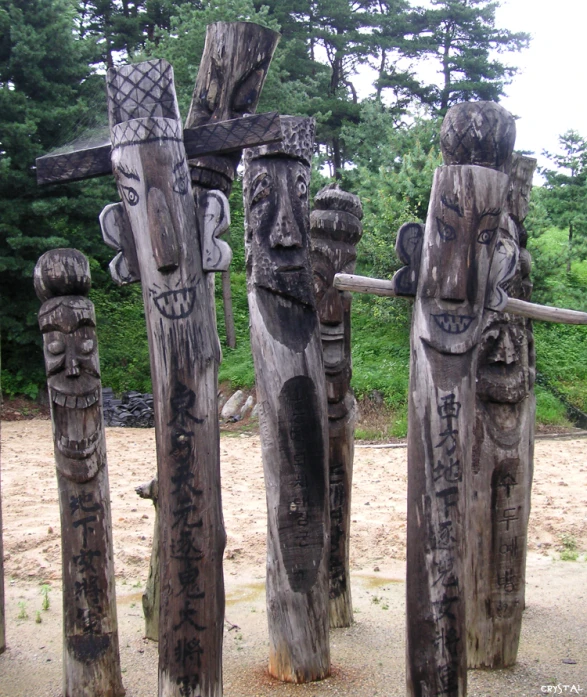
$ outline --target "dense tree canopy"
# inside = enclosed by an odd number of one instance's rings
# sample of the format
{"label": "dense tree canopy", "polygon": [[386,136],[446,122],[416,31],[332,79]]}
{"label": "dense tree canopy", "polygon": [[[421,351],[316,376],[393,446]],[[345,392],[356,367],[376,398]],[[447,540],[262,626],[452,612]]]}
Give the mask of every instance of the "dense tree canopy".
{"label": "dense tree canopy", "polygon": [[[118,199],[111,176],[75,184],[38,188],[34,177],[34,158],[73,140],[85,130],[105,122],[104,71],[110,65],[162,56],[174,65],[179,98],[185,114],[204,44],[205,26],[214,21],[250,20],[280,30],[282,35],[258,109],[317,117],[319,149],[313,187],[318,187],[328,163],[331,173],[365,198],[364,267],[387,275],[393,271],[393,237],[402,220],[424,217],[432,171],[438,162],[436,114],[460,99],[498,98],[516,69],[495,59],[496,52],[518,51],[529,38],[494,27],[496,3],[485,0],[433,0],[426,9],[404,0],[0,0],[0,311],[3,371],[12,391],[25,390],[43,379],[36,316],[38,305],[31,286],[32,269],[39,255],[49,248],[74,245],[90,256],[94,281],[105,307],[129,307],[138,300],[134,290],[112,288],[106,267],[112,253],[102,243],[97,220],[103,206]],[[419,76],[419,65],[433,61],[438,65],[439,79],[435,84]],[[360,83],[373,79],[371,95],[366,99]],[[240,202],[233,196],[233,220],[240,221]],[[243,234],[235,228],[233,241]]]}

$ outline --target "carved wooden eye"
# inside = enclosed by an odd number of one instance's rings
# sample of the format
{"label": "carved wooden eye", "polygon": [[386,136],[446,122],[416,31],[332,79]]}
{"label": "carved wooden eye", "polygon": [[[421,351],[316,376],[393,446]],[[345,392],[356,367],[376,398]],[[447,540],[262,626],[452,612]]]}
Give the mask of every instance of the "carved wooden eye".
{"label": "carved wooden eye", "polygon": [[270,177],[266,174],[264,174],[256,180],[252,189],[253,193],[251,204],[253,206],[260,201],[268,197],[271,193],[272,189],[272,185]]}
{"label": "carved wooden eye", "polygon": [[455,240],[457,236],[456,230],[453,226],[446,223],[437,217],[436,219],[438,232],[441,239],[446,242]]}
{"label": "carved wooden eye", "polygon": [[90,339],[81,342],[80,349],[83,354],[88,354],[92,352],[94,348],[94,341]]}
{"label": "carved wooden eye", "polygon": [[298,177],[296,184],[297,193],[300,198],[306,198],[307,194],[307,189],[308,189],[307,185],[305,181],[302,177]]}
{"label": "carved wooden eye", "polygon": [[181,195],[185,195],[188,190],[188,185],[187,178],[183,175],[177,174],[173,186],[173,191]]}
{"label": "carved wooden eye", "polygon": [[62,354],[65,350],[65,346],[63,342],[59,340],[49,342],[47,349],[51,354],[56,355]]}
{"label": "carved wooden eye", "polygon": [[477,239],[478,242],[483,245],[489,245],[492,241],[495,235],[497,228],[487,229],[483,230],[478,234]]}
{"label": "carved wooden eye", "polygon": [[139,200],[139,196],[136,190],[132,187],[126,186],[122,187],[124,194],[125,198],[130,206],[134,206],[138,204]]}

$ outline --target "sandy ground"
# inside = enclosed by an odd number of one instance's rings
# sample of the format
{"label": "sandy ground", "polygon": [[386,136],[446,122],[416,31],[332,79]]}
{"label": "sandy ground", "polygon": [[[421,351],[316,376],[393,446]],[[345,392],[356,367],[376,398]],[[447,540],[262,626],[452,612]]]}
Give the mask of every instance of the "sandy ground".
{"label": "sandy ground", "polygon": [[[224,516],[228,538],[225,560],[227,602],[224,653],[224,694],[228,697],[320,697],[327,695],[362,697],[391,697],[405,695],[404,646],[405,603],[406,449],[356,449],[353,497],[351,571],[356,623],[350,628],[331,632],[333,676],[323,682],[297,686],[280,684],[267,676],[267,632],[264,594],[265,510],[260,444],[257,436],[223,436],[221,442]],[[535,696],[547,693],[587,693],[587,439],[537,441],[527,580],[527,603],[517,666],[504,671],[471,671],[468,675],[470,697]],[[0,697],[56,697],[61,695],[61,608],[59,519],[50,422],[42,420],[1,423],[1,452],[8,650],[0,657]],[[154,430],[107,429],[114,534],[122,671],[128,697],[146,697],[157,693],[157,645],[144,639],[141,596],[148,569],[154,515],[151,503],[137,497],[133,487],[149,480],[155,472]],[[560,561],[561,535],[573,535],[581,552],[578,561]],[[50,584],[50,610],[42,611],[41,584]],[[17,619],[23,607],[29,617]],[[39,610],[41,623],[34,621]]]}

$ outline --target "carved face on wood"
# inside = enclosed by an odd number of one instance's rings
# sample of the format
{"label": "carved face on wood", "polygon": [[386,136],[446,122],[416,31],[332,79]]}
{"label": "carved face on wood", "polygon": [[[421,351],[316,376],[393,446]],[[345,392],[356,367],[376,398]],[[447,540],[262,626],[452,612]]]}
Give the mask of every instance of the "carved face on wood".
{"label": "carved face on wood", "polygon": [[[483,168],[451,166],[441,168],[436,172],[422,251],[422,267],[418,292],[424,327],[421,336],[430,346],[443,353],[464,353],[478,342],[481,328],[481,319],[486,295],[488,275],[497,238],[503,197],[507,183],[507,175],[497,181],[493,178],[483,179]],[[483,208],[479,209],[474,199],[466,200],[467,192],[484,191]]]}
{"label": "carved face on wood", "polygon": [[534,382],[534,359],[525,318],[488,311],[480,343],[477,374],[477,396],[484,401],[503,403],[518,403],[527,396]]}
{"label": "carved face on wood", "polygon": [[[247,211],[247,241],[250,248],[249,264],[261,311],[272,334],[280,341],[304,348],[316,324],[308,239],[309,229],[308,197],[309,193],[309,167],[295,159],[283,157],[267,157],[249,161],[245,170],[244,185],[244,198]],[[275,315],[274,307],[277,300],[279,312],[283,314],[277,325],[269,318]]]}
{"label": "carved face on wood", "polygon": [[55,298],[46,302],[41,309],[39,320],[43,334],[44,352],[49,393],[54,422],[56,446],[61,456],[57,461],[57,468],[66,476],[76,481],[86,481],[94,476],[102,464],[100,458],[93,458],[100,441],[102,429],[101,400],[101,388],[94,311],[92,303],[84,297],[72,296],[68,298]]}
{"label": "carved face on wood", "polygon": [[[199,280],[185,277],[178,271],[182,258],[189,254],[200,255],[197,239],[194,234],[189,246],[186,241],[188,230],[195,230],[195,210],[191,191],[188,167],[182,142],[180,124],[169,119],[153,119],[141,119],[116,125],[113,129],[113,168],[130,226],[136,239],[144,238],[146,232],[151,245],[137,244],[137,252],[145,257],[140,263],[155,266],[160,275],[160,283],[149,289],[149,295],[159,312],[167,319],[180,319],[188,316],[193,309],[195,300],[194,290]],[[149,132],[166,140],[166,147],[161,147],[157,141],[149,139]]]}
{"label": "carved face on wood", "polygon": [[312,241],[312,265],[314,277],[314,288],[320,326],[329,402],[342,400],[348,390],[350,381],[350,324],[351,294],[347,292],[341,292],[334,288],[333,284],[335,273],[353,273],[356,263],[356,249],[354,245],[314,237]]}

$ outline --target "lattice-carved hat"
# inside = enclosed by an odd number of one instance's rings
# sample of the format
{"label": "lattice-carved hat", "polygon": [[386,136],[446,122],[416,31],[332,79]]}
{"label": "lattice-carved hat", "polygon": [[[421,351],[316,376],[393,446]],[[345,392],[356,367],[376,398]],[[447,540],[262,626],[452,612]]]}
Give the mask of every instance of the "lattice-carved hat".
{"label": "lattice-carved hat", "polygon": [[284,156],[299,160],[310,166],[314,149],[315,127],[315,119],[307,117],[282,116],[280,119],[283,138],[281,142],[261,146],[254,148],[245,149],[244,154],[245,162],[263,157]]}

